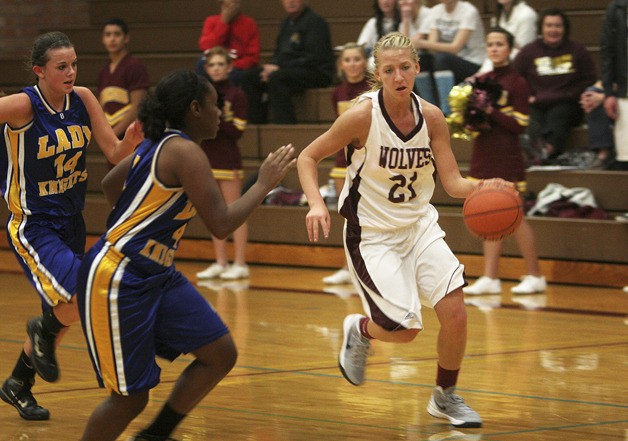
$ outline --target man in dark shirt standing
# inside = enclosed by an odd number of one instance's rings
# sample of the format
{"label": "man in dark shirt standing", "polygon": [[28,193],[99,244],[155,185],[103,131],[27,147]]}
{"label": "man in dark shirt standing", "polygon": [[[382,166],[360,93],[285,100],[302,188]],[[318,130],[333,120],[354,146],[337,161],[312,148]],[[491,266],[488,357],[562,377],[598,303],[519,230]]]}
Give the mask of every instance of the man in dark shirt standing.
{"label": "man in dark shirt standing", "polygon": [[240,85],[247,95],[249,106],[248,119],[250,123],[259,124],[267,122],[266,105],[262,99],[266,91],[272,117],[271,122],[278,124],[296,124],[296,118],[291,96],[308,88],[326,87],[330,85],[334,74],[335,65],[329,28],[326,21],[307,6],[304,0],[281,0],[284,8],[288,15],[282,20],[274,54],[270,63],[262,65],[261,69],[243,72]]}

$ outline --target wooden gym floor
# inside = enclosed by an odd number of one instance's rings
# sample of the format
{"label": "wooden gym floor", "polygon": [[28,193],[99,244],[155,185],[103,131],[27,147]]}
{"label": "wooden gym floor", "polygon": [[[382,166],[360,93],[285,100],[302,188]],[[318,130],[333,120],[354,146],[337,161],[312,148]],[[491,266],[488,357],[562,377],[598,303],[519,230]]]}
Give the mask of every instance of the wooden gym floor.
{"label": "wooden gym floor", "polygon": [[[373,355],[369,358],[366,384],[356,388],[345,381],[338,370],[336,357],[342,337],[342,320],[347,313],[362,312],[360,303],[349,286],[335,294],[324,292],[321,279],[329,270],[254,266],[248,283],[221,284],[217,282],[198,287],[230,326],[239,350],[237,366],[217,388],[192,412],[173,435],[177,440],[194,441],[217,440],[430,440],[628,440],[628,295],[617,289],[551,285],[545,295],[511,297],[509,289],[513,283],[505,283],[503,295],[468,298],[469,334],[467,354],[459,380],[459,393],[484,417],[483,429],[455,429],[425,411],[435,376],[435,343],[438,326],[433,310],[424,310],[425,329],[414,342],[406,345],[374,344]],[[0,441],[60,441],[77,440],[91,411],[104,396],[97,387],[79,326],[70,329],[58,352],[62,379],[50,385],[39,378],[34,388],[36,398],[51,411],[51,421],[33,422],[22,420],[14,409],[0,401]],[[0,254],[0,380],[10,374],[24,338],[25,321],[39,311],[38,299],[8,252]],[[185,357],[170,364],[162,362],[162,382],[153,392],[148,407],[119,439],[125,440],[149,422],[163,404],[177,376],[191,358]],[[178,262],[178,266],[192,281],[205,262]]]}

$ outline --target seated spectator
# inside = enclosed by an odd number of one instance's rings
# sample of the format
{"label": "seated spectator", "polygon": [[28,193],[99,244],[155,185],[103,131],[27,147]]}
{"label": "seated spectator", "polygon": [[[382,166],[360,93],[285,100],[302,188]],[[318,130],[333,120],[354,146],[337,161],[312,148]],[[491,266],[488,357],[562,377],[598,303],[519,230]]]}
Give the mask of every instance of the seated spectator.
{"label": "seated spectator", "polygon": [[383,36],[389,33],[397,30],[401,21],[399,8],[397,6],[396,0],[374,0],[373,4],[374,16],[368,19],[361,31],[357,41],[357,45],[362,45],[370,57],[376,42]]}
{"label": "seated spectator", "polygon": [[[416,85],[420,93],[436,85],[435,90],[438,96],[438,104],[445,114],[449,114],[448,95],[452,87],[456,84],[475,74],[480,68],[485,59],[484,26],[479,12],[475,6],[468,1],[460,0],[440,0],[440,4],[433,7],[430,16],[430,33],[426,41],[420,39],[413,41],[415,47],[423,52],[421,58],[421,68],[423,72],[433,72],[433,81],[427,81],[418,76]],[[431,56],[425,54],[427,50]]]}
{"label": "seated spectator", "polygon": [[539,21],[539,38],[523,47],[512,64],[516,71],[527,80],[531,90],[530,103],[530,126],[528,132],[533,148],[539,153],[541,161],[550,161],[564,152],[569,132],[573,127],[582,123],[583,113],[579,103],[581,94],[596,80],[594,61],[586,48],[581,44],[569,39],[570,23],[565,13],[557,8],[550,8],[542,12]]}
{"label": "seated spectator", "polygon": [[590,166],[592,168],[606,168],[613,162],[615,155],[613,133],[613,120],[606,113],[604,109],[604,103],[606,96],[602,87],[601,82],[598,81],[595,85],[587,88],[581,95],[580,103],[585,114],[588,129],[589,149],[597,154]]}
{"label": "seated spectator", "polygon": [[196,72],[201,75],[205,75],[205,61],[204,57],[211,48],[218,46],[226,48],[233,61],[233,67],[229,74],[229,78],[235,85],[239,84],[241,72],[258,67],[260,59],[260,38],[258,26],[254,19],[241,13],[241,0],[218,0],[220,4],[220,14],[208,16],[205,20],[198,42],[199,49],[205,54],[197,59]]}
{"label": "seated spectator", "polygon": [[431,10],[431,8],[425,5],[422,0],[398,0],[398,6],[401,17],[401,21],[397,30],[412,39],[427,39],[430,32],[429,23],[429,17]]}
{"label": "seated spectator", "polygon": [[[401,22],[398,30],[412,40],[427,39],[430,31],[429,26],[429,16],[431,8],[425,5],[423,0],[398,0],[398,6],[400,10],[401,18]],[[415,87],[415,92],[428,101],[434,103],[436,99],[433,94],[431,88],[420,91]],[[431,82],[431,74],[428,72],[419,72],[418,77]]]}
{"label": "seated spectator", "polygon": [[[511,59],[515,58],[521,48],[537,38],[537,23],[538,13],[523,0],[495,0],[495,14],[490,20],[492,28],[498,26],[510,32],[514,38],[514,44],[511,54]],[[492,62],[487,57],[478,73],[486,73],[493,69]]]}
{"label": "seated spectator", "polygon": [[[145,97],[150,84],[147,70],[140,60],[131,55],[128,49],[130,38],[128,26],[124,20],[117,18],[109,18],[102,27],[102,43],[108,53],[109,60],[98,73],[97,84],[97,97],[108,121],[118,138],[122,139],[128,126],[137,118],[137,110],[141,101]],[[113,168],[113,164],[108,161],[109,169]]]}
{"label": "seated spectator", "polygon": [[[338,65],[341,79],[341,83],[335,87],[332,96],[332,103],[337,117],[353,104],[353,100],[361,94],[369,90],[369,84],[367,72],[368,56],[363,46],[351,42],[345,44],[338,58]],[[334,181],[337,195],[341,193],[345,181],[347,162],[345,148],[337,152],[335,158],[335,165],[330,172],[330,176]],[[333,285],[351,283],[350,274],[346,265],[332,274],[323,278],[324,283]]]}
{"label": "seated spectator", "polygon": [[272,116],[271,122],[278,124],[296,124],[295,110],[291,98],[293,94],[299,93],[308,88],[326,87],[330,85],[334,75],[335,63],[329,27],[326,21],[305,4],[305,0],[281,0],[287,15],[281,22],[275,50],[271,62],[257,69],[243,72],[241,78],[241,86],[247,95],[249,106],[248,122],[255,124],[267,123],[267,106],[263,99],[267,93],[268,106]]}
{"label": "seated spectator", "polygon": [[[216,138],[203,140],[200,146],[208,157],[214,177],[226,203],[230,204],[239,198],[242,192],[243,166],[238,141],[243,134],[246,127],[247,102],[244,92],[230,81],[229,72],[232,67],[232,61],[226,49],[218,46],[209,50],[206,56],[205,71],[204,75],[212,82],[221,100],[221,115]],[[234,257],[233,264],[228,266],[228,257],[227,242],[212,235],[212,240],[217,261],[204,270],[196,274],[199,279],[211,279],[219,277],[224,280],[231,280],[249,277],[249,269],[246,263],[246,250],[248,233],[247,224],[245,222],[233,232]]]}
{"label": "seated spectator", "polygon": [[498,26],[509,31],[514,36],[514,45],[513,49],[520,49],[537,38],[537,21],[538,13],[523,0],[496,0],[496,10],[494,15],[491,19],[491,24],[493,27]]}

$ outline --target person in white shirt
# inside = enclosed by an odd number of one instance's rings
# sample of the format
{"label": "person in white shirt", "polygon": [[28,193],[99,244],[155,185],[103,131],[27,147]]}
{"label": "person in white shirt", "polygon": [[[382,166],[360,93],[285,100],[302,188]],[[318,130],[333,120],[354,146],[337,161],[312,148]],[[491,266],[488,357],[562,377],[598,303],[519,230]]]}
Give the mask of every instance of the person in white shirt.
{"label": "person in white shirt", "polygon": [[429,23],[429,15],[432,8],[425,5],[423,0],[398,0],[397,4],[399,8],[401,20],[398,30],[400,32],[412,39],[426,39],[430,32]]}
{"label": "person in white shirt", "polygon": [[[430,69],[424,53],[422,57],[422,67],[433,72],[439,99],[439,106],[445,114],[449,113],[447,98],[449,92],[454,85],[475,74],[480,68],[485,58],[484,27],[480,14],[476,7],[468,1],[460,0],[440,0],[440,4],[436,5],[430,13],[430,33],[427,40],[417,40],[413,41],[416,48],[423,51],[430,51],[433,55],[433,64]],[[421,82],[417,85],[420,90],[429,86],[429,82]]]}
{"label": "person in white shirt", "polygon": [[357,45],[362,45],[370,56],[377,41],[383,36],[398,29],[401,19],[399,9],[395,0],[374,0],[373,7],[375,15],[366,22],[361,31],[357,41]]}
{"label": "person in white shirt", "polygon": [[[424,40],[428,38],[430,31],[430,13],[432,8],[425,5],[425,0],[398,0],[398,4],[401,16],[401,22],[399,26],[399,31],[408,37],[412,40]],[[424,88],[420,91],[415,87],[415,92],[430,103],[437,103],[437,99],[433,92],[433,88]],[[418,81],[429,81],[431,84],[431,73],[427,71],[421,72],[416,76],[422,79]]]}
{"label": "person in white shirt", "polygon": [[[510,57],[511,62],[515,58],[521,48],[536,39],[538,34],[538,28],[537,24],[538,16],[537,12],[523,0],[495,0],[496,4],[495,15],[490,19],[491,27],[500,27],[510,32],[514,37],[514,45]],[[486,58],[480,70],[477,74],[485,73],[493,70],[493,65],[489,58]]]}
{"label": "person in white shirt", "polygon": [[536,11],[523,0],[496,0],[496,10],[495,14],[491,19],[491,27],[498,26],[509,31],[514,37],[514,48],[519,49],[537,38],[538,32],[537,25],[538,15]]}

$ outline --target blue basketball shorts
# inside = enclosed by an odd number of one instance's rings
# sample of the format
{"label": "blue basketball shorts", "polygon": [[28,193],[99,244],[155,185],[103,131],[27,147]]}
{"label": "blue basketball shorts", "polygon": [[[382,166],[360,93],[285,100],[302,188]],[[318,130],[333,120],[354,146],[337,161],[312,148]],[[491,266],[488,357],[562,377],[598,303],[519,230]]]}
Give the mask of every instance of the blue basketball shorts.
{"label": "blue basketball shorts", "polygon": [[214,309],[182,274],[172,268],[160,274],[151,274],[144,271],[102,239],[87,254],[79,270],[77,298],[83,328],[91,358],[100,385],[120,395],[128,395],[147,391],[159,384],[161,371],[154,358],[158,356],[172,361],[182,354],[186,354],[213,342],[230,331]]}
{"label": "blue basketball shorts", "polygon": [[11,214],[7,227],[8,242],[28,278],[39,294],[42,300],[42,309],[47,309],[56,305],[60,302],[69,302],[76,291],[76,277],[81,260],[84,254],[86,235],[84,220],[81,214],[68,217],[52,217]]}

